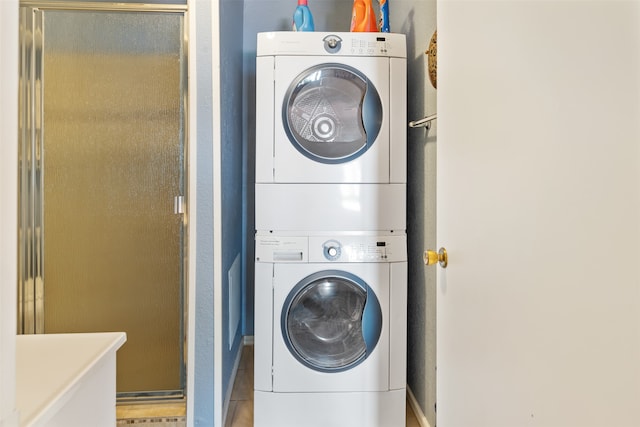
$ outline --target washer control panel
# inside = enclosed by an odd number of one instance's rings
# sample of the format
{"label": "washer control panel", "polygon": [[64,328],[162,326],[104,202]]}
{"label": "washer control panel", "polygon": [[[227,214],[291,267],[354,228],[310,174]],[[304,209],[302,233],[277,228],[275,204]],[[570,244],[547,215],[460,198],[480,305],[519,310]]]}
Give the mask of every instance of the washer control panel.
{"label": "washer control panel", "polygon": [[316,263],[401,262],[407,260],[406,236],[404,233],[400,235],[323,235],[307,236],[281,235],[270,233],[257,233],[255,243],[255,262],[282,263]]}
{"label": "washer control panel", "polygon": [[255,242],[255,258],[256,262],[271,262],[284,263],[307,262],[308,248],[308,236],[281,236],[269,234],[263,235],[257,234]]}
{"label": "washer control panel", "polygon": [[406,236],[402,235],[394,236],[342,236],[338,238],[324,238],[321,236],[309,236],[309,262],[396,262],[406,260]]}

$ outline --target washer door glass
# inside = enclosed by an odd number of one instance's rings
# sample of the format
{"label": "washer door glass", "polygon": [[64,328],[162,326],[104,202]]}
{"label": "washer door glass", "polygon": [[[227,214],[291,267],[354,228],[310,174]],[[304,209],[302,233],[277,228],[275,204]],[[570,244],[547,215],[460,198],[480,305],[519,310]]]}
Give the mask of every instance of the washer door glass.
{"label": "washer door glass", "polygon": [[285,131],[290,141],[298,151],[312,160],[323,163],[340,163],[349,161],[362,155],[374,142],[380,130],[382,119],[382,105],[379,94],[372,83],[359,71],[349,66],[340,64],[323,64],[310,68],[296,77],[290,86],[285,96],[282,115]]}
{"label": "washer door glass", "polygon": [[283,337],[292,355],[303,364],[315,370],[323,372],[337,372],[349,369],[364,361],[373,350],[381,334],[382,320],[382,313],[376,295],[367,284],[355,275],[341,271],[333,270],[313,274],[298,283],[290,293],[283,309],[281,322]]}

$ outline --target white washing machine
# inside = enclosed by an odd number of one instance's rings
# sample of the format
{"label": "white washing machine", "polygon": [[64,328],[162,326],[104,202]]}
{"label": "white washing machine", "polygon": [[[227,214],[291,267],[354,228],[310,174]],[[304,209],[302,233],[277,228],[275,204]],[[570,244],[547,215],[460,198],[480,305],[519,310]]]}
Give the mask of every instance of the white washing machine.
{"label": "white washing machine", "polygon": [[254,426],[273,427],[330,427],[335,426],[396,427],[405,425],[407,264],[406,253],[406,235],[374,235],[363,233],[274,236],[270,233],[257,233],[256,240],[255,288]]}
{"label": "white washing machine", "polygon": [[[256,230],[310,230],[319,227],[323,230],[405,230],[406,168],[406,40],[403,34],[376,33],[270,32],[258,34],[256,67]],[[394,211],[382,212],[392,205]]]}

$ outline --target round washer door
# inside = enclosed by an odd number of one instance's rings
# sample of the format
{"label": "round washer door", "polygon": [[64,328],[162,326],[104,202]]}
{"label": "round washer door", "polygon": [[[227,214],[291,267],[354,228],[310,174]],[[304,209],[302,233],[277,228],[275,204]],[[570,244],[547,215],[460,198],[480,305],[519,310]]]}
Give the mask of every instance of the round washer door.
{"label": "round washer door", "polygon": [[318,65],[305,70],[294,79],[285,95],[282,114],[285,131],[290,141],[297,150],[310,159],[322,163],[331,164],[347,162],[364,154],[374,142],[382,126],[382,102],[374,85],[365,75],[356,69],[347,65],[330,63]]}
{"label": "round washer door", "polygon": [[300,362],[311,369],[322,372],[341,372],[352,368],[363,362],[373,351],[380,337],[382,329],[382,312],[378,299],[373,291],[361,278],[348,272],[336,270],[328,270],[312,274],[300,281],[292,290],[285,301],[281,316],[281,327],[284,340],[291,354]]}

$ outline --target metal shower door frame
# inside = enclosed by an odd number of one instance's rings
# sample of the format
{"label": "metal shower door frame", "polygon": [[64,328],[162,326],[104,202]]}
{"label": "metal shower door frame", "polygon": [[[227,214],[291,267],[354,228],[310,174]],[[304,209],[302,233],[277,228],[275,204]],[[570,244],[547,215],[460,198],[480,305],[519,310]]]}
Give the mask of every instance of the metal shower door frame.
{"label": "metal shower door frame", "polygon": [[19,93],[18,192],[19,196],[18,233],[17,334],[45,334],[44,315],[45,306],[44,301],[45,288],[44,273],[45,260],[44,253],[44,188],[43,159],[44,85],[43,76],[44,15],[46,10],[86,11],[179,13],[183,14],[181,79],[182,139],[183,149],[181,163],[180,179],[184,194],[180,196],[180,208],[176,213],[182,215],[181,252],[181,303],[182,310],[181,335],[182,339],[180,376],[181,390],[137,393],[118,393],[119,400],[131,400],[167,398],[182,398],[186,387],[187,333],[186,329],[188,313],[187,301],[188,267],[188,174],[189,133],[188,86],[188,15],[187,4],[88,2],[55,2],[22,0],[20,4],[20,32]]}

